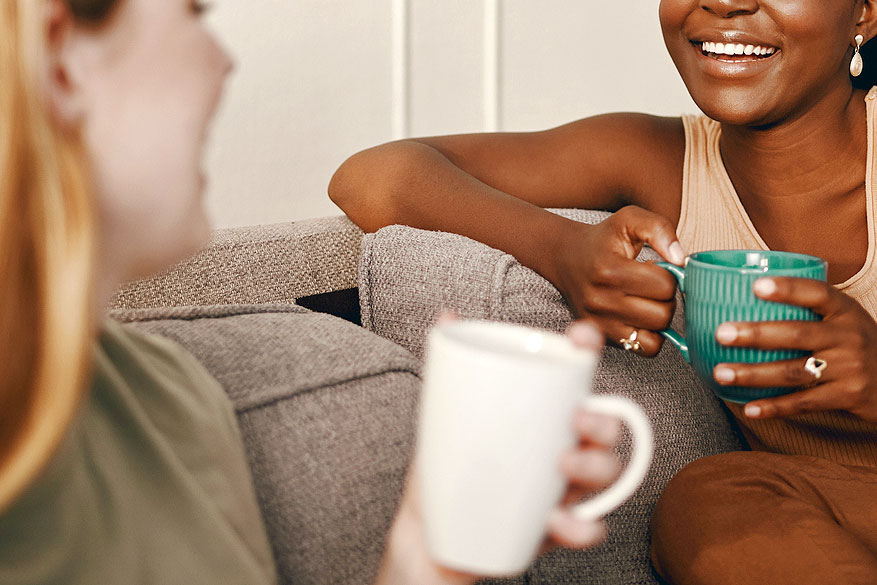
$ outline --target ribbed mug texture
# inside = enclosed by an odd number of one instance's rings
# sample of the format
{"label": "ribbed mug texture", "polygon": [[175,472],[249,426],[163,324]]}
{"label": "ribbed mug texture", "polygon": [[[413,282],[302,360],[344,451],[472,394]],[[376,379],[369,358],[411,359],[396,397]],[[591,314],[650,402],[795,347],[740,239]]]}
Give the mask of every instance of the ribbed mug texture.
{"label": "ribbed mug texture", "polygon": [[[718,385],[713,378],[713,368],[720,363],[760,363],[806,357],[809,353],[795,350],[763,350],[723,346],[716,341],[715,332],[719,325],[726,322],[787,321],[814,321],[822,318],[810,309],[761,300],[754,295],[751,287],[757,279],[767,276],[788,276],[826,281],[826,262],[811,256],[778,252],[734,251],[711,251],[692,255],[685,269],[684,285],[686,336],[689,346],[691,363],[699,376],[723,399],[736,402],[746,402],[756,399],[781,395],[795,390],[787,387],[757,388]],[[755,253],[761,265],[754,268],[752,264]]]}

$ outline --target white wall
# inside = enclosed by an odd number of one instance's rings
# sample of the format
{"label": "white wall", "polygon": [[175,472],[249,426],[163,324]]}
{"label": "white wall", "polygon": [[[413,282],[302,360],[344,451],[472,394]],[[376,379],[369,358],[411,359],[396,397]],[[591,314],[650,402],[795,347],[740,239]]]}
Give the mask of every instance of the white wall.
{"label": "white wall", "polygon": [[[326,196],[326,187],[333,171],[350,153],[392,139],[392,0],[218,0],[210,21],[238,63],[212,133],[208,157],[210,211],[217,228],[270,223],[341,213]],[[657,18],[657,1],[601,2],[594,0],[501,0],[501,128],[507,130],[540,129],[598,113],[629,110],[671,115],[696,111],[664,50]],[[410,0],[410,132],[416,135],[480,131],[484,128],[483,47],[485,25],[483,0]]]}

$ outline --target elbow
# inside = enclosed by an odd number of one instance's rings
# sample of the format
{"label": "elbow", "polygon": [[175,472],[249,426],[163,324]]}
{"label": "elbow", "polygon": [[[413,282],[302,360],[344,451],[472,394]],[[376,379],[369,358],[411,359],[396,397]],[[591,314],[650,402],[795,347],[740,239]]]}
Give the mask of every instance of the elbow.
{"label": "elbow", "polygon": [[347,159],[335,172],[331,178],[328,187],[328,195],[331,201],[345,212],[349,214],[349,210],[356,205],[357,183],[356,177],[359,173],[357,168],[358,164],[357,158],[363,154],[359,153]]}
{"label": "elbow", "polygon": [[357,215],[358,206],[357,195],[361,195],[359,187],[364,182],[356,178],[360,173],[358,159],[363,153],[359,153],[347,159],[335,172],[331,178],[328,187],[328,195],[331,201],[352,219]]}
{"label": "elbow", "polygon": [[386,226],[400,223],[398,197],[406,191],[403,186],[407,180],[405,170],[409,165],[405,163],[409,157],[409,149],[402,143],[392,143],[366,150],[353,155],[340,166],[331,178],[328,188],[329,198],[355,223],[366,232],[372,232]]}

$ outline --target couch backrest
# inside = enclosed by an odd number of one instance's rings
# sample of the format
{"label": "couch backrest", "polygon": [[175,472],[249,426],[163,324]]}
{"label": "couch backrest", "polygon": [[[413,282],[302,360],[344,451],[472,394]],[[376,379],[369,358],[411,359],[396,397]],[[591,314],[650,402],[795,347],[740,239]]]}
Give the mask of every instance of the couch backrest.
{"label": "couch backrest", "polygon": [[111,303],[111,308],[144,308],[233,304],[292,303],[300,298],[357,287],[357,269],[362,231],[343,215],[288,223],[216,230],[208,248],[165,273],[154,277],[130,283],[121,289]]}

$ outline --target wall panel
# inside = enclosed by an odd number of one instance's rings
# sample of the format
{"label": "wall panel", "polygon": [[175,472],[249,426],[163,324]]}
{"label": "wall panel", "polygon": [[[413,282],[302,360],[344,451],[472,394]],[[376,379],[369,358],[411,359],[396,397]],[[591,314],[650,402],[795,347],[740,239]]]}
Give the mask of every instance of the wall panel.
{"label": "wall panel", "polygon": [[500,9],[499,124],[505,130],[540,129],[601,112],[628,110],[667,114],[695,111],[665,52],[657,20],[657,2],[610,3],[587,0],[239,0],[218,0],[210,20],[238,63],[213,131],[206,164],[210,180],[208,199],[215,225],[222,227],[275,222],[340,213],[325,194],[333,170],[351,153],[393,138],[393,2],[404,2],[409,11],[408,66],[409,132],[416,135],[480,131],[486,124],[484,81],[485,3],[496,2]]}

